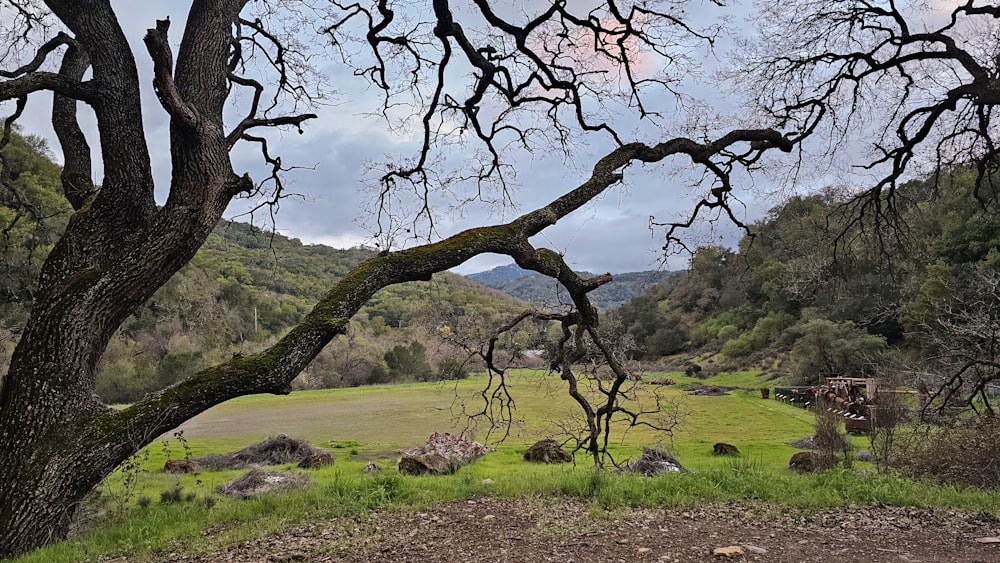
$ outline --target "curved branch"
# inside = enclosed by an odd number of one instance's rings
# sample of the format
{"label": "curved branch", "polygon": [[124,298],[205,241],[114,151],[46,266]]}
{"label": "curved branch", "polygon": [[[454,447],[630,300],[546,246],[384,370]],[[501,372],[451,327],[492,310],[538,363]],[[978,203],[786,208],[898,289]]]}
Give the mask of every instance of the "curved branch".
{"label": "curved branch", "polygon": [[40,46],[32,60],[13,71],[6,71],[0,68],[0,77],[9,79],[37,71],[52,52],[62,45],[72,45],[76,43],[69,35],[64,32],[59,32],[56,36]]}
{"label": "curved branch", "polygon": [[45,91],[51,91],[60,95],[91,103],[95,102],[98,92],[92,86],[90,82],[83,82],[75,80],[57,73],[37,71],[6,81],[0,82],[0,101],[9,100],[20,98],[36,92]]}
{"label": "curved branch", "polygon": [[198,114],[195,109],[184,101],[173,80],[173,56],[167,38],[167,34],[170,24],[170,19],[156,21],[156,27],[148,29],[143,41],[153,62],[154,79],[153,83],[154,91],[162,106],[170,116],[189,128],[195,128],[198,120]]}
{"label": "curved branch", "polygon": [[249,129],[260,127],[278,127],[291,125],[297,127],[299,134],[303,133],[302,124],[306,121],[312,119],[317,119],[317,114],[306,114],[268,118],[245,118],[227,137],[227,143],[231,149],[239,139],[244,137],[244,135]]}
{"label": "curved branch", "polygon": [[[52,120],[57,137],[62,148],[64,162],[61,178],[64,195],[75,211],[81,209],[89,197],[95,194],[97,189],[92,180],[92,157],[90,147],[77,119],[77,99],[57,94],[53,98]],[[59,74],[74,80],[81,80],[90,65],[89,56],[76,41],[67,41],[68,46],[63,58]]]}

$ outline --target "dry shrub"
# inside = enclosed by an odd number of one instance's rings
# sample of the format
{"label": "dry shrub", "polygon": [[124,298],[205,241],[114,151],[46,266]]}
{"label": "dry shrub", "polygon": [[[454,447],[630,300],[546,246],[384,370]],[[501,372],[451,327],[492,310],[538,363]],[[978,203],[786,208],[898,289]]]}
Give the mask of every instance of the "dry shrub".
{"label": "dry shrub", "polygon": [[900,426],[909,419],[910,410],[902,394],[891,391],[884,391],[880,389],[877,395],[876,405],[872,410],[874,416],[871,421],[871,429],[868,435],[871,449],[877,470],[884,474],[891,465],[891,461],[896,447],[895,441]]}
{"label": "dry shrub", "polygon": [[844,466],[850,466],[852,459],[850,455],[851,444],[845,433],[841,432],[840,428],[843,420],[839,414],[828,409],[831,405],[826,401],[820,400],[815,407],[815,427],[814,446],[815,450],[814,470],[823,470],[833,468],[837,463],[837,455],[842,456]]}
{"label": "dry shrub", "polygon": [[324,450],[312,447],[305,441],[291,438],[284,434],[270,437],[263,441],[233,453],[210,455],[192,460],[211,470],[232,469],[238,469],[263,465],[276,465],[288,463],[297,463],[317,455],[328,453]]}
{"label": "dry shrub", "polygon": [[995,488],[1000,486],[1000,450],[997,446],[997,437],[1000,433],[1000,418],[984,418],[977,420],[960,422],[953,426],[921,426],[904,440],[897,436],[898,454],[895,459],[895,466],[902,472],[913,477],[930,479],[944,483],[984,488]]}
{"label": "dry shrub", "polygon": [[308,478],[300,473],[288,473],[271,471],[259,469],[252,469],[238,478],[218,486],[217,491],[224,495],[239,498],[250,498],[261,494],[279,491],[285,491],[305,487],[309,482]]}

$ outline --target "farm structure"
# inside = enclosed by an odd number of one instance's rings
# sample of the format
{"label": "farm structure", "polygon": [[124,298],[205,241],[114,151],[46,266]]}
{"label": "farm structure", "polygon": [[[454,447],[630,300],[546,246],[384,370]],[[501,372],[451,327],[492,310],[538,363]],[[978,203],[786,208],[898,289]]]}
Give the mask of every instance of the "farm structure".
{"label": "farm structure", "polygon": [[825,408],[844,417],[846,432],[854,434],[870,433],[877,410],[877,384],[875,378],[827,377],[825,385],[806,387],[774,387],[774,399],[806,408]]}

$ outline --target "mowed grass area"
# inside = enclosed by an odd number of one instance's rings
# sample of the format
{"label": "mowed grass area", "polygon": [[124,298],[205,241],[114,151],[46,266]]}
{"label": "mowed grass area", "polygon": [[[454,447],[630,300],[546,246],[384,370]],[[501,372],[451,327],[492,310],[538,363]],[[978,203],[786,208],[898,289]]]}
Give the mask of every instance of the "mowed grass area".
{"label": "mowed grass area", "polygon": [[[470,421],[464,414],[479,411],[485,406],[479,394],[489,382],[485,377],[475,377],[458,382],[402,385],[298,392],[286,397],[259,395],[236,399],[207,411],[181,427],[195,455],[236,449],[281,433],[321,446],[347,442],[364,457],[395,456],[397,452],[423,443],[431,432],[465,433],[467,437],[481,441],[494,440],[504,431],[501,427],[488,436],[489,423],[484,419]],[[722,374],[706,380],[696,380],[672,373],[677,386],[649,386],[682,411],[681,424],[674,434],[674,440],[643,427],[631,429],[623,436],[624,426],[612,438],[612,445],[617,455],[636,455],[642,446],[660,445],[679,452],[711,448],[714,443],[722,440],[753,451],[759,446],[770,448],[812,433],[812,413],[779,402],[762,400],[756,388],[765,384],[756,373]],[[510,437],[503,443],[507,447],[525,446],[543,438],[559,435],[562,423],[580,416],[579,407],[571,400],[559,378],[528,370],[512,373],[507,383],[516,405]],[[690,396],[680,388],[690,383],[747,387],[747,391],[737,390],[726,396]],[[642,404],[647,408],[654,402],[647,395]],[[719,461],[712,456],[697,456],[707,461]]]}
{"label": "mowed grass area", "polygon": [[[611,443],[617,461],[637,456],[643,446],[662,446],[672,451],[692,473],[646,477],[594,470],[588,456],[579,453],[574,464],[549,466],[525,463],[520,458],[529,444],[558,433],[559,423],[577,412],[558,378],[528,371],[512,374],[509,385],[517,406],[512,436],[494,452],[449,476],[403,477],[394,469],[399,450],[422,444],[431,432],[463,432],[468,422],[460,413],[482,408],[478,393],[488,382],[482,377],[446,384],[419,384],[293,393],[288,397],[247,396],[214,408],[184,425],[183,442],[169,435],[147,448],[132,497],[122,498],[122,474],[108,481],[100,507],[106,518],[86,534],[27,556],[23,561],[79,561],[118,556],[131,560],[156,560],[156,553],[181,549],[197,554],[217,551],[234,543],[309,522],[347,515],[361,515],[372,509],[422,509],[434,503],[480,495],[515,496],[564,494],[590,498],[598,512],[636,506],[684,507],[707,501],[760,503],[779,508],[784,505],[811,507],[873,503],[954,508],[1000,512],[1000,494],[917,483],[896,477],[874,475],[871,465],[856,463],[852,470],[841,469],[817,475],[797,475],[787,469],[788,458],[796,451],[785,443],[813,433],[813,413],[761,397],[757,388],[767,384],[753,372],[723,374],[701,381],[670,373],[677,385],[656,389],[685,414],[671,441],[642,427],[614,434]],[[165,459],[233,451],[281,433],[330,449],[337,461],[334,466],[308,472],[314,484],[306,490],[242,501],[218,496],[215,487],[243,473],[236,470],[175,477],[161,472]],[[679,387],[691,383],[747,387],[723,396],[690,396]],[[712,445],[719,441],[735,444],[743,454],[736,458],[712,456]],[[193,500],[162,504],[161,494],[179,485]],[[375,475],[364,474],[361,467],[374,458],[384,469]],[[472,437],[485,440],[484,424],[480,424]],[[147,506],[136,505],[142,496],[150,500]],[[292,464],[277,469],[298,471]]]}

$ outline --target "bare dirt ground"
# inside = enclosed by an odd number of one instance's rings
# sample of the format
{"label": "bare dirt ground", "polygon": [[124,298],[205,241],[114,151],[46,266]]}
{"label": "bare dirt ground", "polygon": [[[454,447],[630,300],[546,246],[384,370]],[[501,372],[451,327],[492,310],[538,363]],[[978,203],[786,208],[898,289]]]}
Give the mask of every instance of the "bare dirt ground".
{"label": "bare dirt ground", "polygon": [[[158,555],[157,561],[364,562],[506,562],[541,561],[573,562],[714,561],[821,562],[1000,562],[1000,544],[978,543],[977,538],[1000,536],[1000,519],[990,515],[958,511],[879,507],[816,511],[733,505],[707,505],[685,510],[640,509],[605,512],[591,508],[585,500],[557,498],[504,500],[484,498],[441,504],[423,512],[375,512],[363,518],[350,518],[316,523],[240,544],[220,553],[198,556],[179,550]],[[711,554],[715,548],[738,546],[744,554],[727,557]]]}

